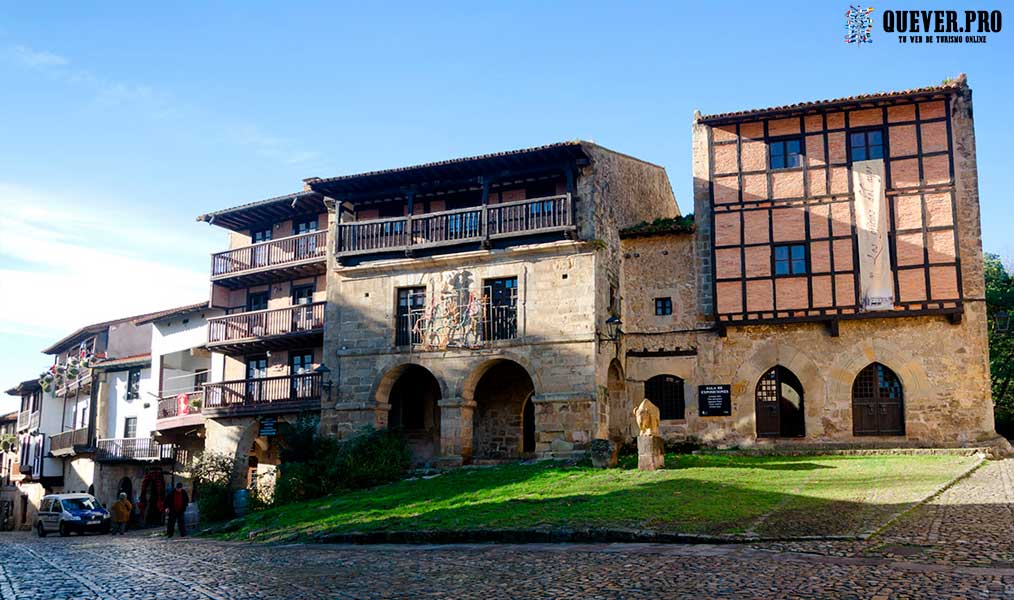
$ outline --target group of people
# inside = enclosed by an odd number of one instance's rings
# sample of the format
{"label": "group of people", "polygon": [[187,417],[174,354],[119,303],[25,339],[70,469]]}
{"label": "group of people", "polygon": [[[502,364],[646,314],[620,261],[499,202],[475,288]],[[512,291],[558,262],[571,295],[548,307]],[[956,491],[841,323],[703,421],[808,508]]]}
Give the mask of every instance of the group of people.
{"label": "group of people", "polygon": [[[186,537],[186,530],[184,514],[190,501],[189,496],[181,483],[177,482],[174,489],[167,494],[164,501],[167,525],[166,538],[172,538],[177,527],[181,537]],[[110,508],[112,524],[111,534],[125,534],[134,506],[128,498],[126,492],[120,492],[117,500]]]}

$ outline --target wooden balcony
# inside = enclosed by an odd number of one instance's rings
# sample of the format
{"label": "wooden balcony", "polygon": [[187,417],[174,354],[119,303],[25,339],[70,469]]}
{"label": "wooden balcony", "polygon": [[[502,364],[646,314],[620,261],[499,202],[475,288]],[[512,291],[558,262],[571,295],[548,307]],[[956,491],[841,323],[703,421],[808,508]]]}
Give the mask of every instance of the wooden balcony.
{"label": "wooden balcony", "polygon": [[338,224],[336,252],[338,257],[401,252],[459,245],[488,245],[497,240],[572,231],[576,230],[571,195],[564,195],[400,217]]}
{"label": "wooden balcony", "polygon": [[258,243],[212,254],[211,281],[229,288],[236,288],[265,283],[275,280],[313,276],[324,272],[326,268],[327,231],[316,231]]}
{"label": "wooden balcony", "polygon": [[254,414],[272,414],[310,410],[319,411],[321,404],[321,376],[318,372],[299,375],[237,380],[205,384],[205,402],[202,414],[210,418],[215,417]]}
{"label": "wooden balcony", "polygon": [[162,444],[150,438],[112,438],[97,440],[96,460],[103,462],[128,462],[133,461],[150,462],[171,461],[176,458],[176,447],[172,444]]}
{"label": "wooden balcony", "polygon": [[33,411],[25,410],[18,413],[17,428],[17,432],[26,431],[33,431],[38,429],[40,424],[40,410]]}
{"label": "wooden balcony", "polygon": [[50,453],[54,456],[71,456],[78,453],[90,451],[91,450],[88,438],[88,428],[85,427],[52,435],[50,443]]}
{"label": "wooden balcony", "polygon": [[300,304],[277,309],[270,309],[240,313],[208,319],[209,327],[208,349],[228,354],[246,353],[286,348],[297,346],[319,346],[322,342],[326,301],[307,304]]}
{"label": "wooden balcony", "polygon": [[203,425],[203,408],[205,392],[201,390],[186,392],[168,396],[159,397],[156,426],[156,430],[163,431],[174,429],[180,427],[191,427]]}

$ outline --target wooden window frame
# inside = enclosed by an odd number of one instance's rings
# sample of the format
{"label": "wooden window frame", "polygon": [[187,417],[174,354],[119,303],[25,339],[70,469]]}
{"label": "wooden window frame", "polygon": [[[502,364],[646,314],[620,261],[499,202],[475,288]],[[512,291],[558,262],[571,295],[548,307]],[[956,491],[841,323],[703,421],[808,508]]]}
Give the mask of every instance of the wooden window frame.
{"label": "wooden window frame", "polygon": [[671,316],[673,313],[672,297],[658,297],[654,299],[655,307],[655,316]]}
{"label": "wooden window frame", "polygon": [[[803,167],[804,154],[803,135],[790,135],[788,136],[783,136],[767,138],[767,148],[768,152],[767,161],[769,171],[780,171],[784,170],[797,169]],[[783,166],[775,167],[772,161],[774,155],[772,151],[775,146],[781,146],[783,150],[782,156],[784,161]],[[789,154],[787,143],[795,141],[798,145],[798,151],[795,155],[796,159],[796,164],[789,164]]]}
{"label": "wooden window frame", "polygon": [[[850,165],[857,161],[872,160],[881,160],[888,161],[887,154],[888,146],[886,142],[885,126],[874,126],[851,129],[847,130],[846,135],[846,143],[847,163]],[[869,157],[869,134],[874,132],[879,133],[881,137],[880,144],[880,157]],[[853,152],[855,148],[852,141],[853,135],[862,135],[864,140],[863,147],[866,157],[857,159],[853,157]]]}
{"label": "wooden window frame", "polygon": [[[771,244],[771,269],[772,277],[777,278],[807,276],[811,275],[809,244],[803,241],[793,242],[777,243]],[[776,252],[781,248],[787,248],[789,254],[788,258],[789,272],[779,274],[777,270],[778,261]],[[796,272],[793,267],[792,248],[799,247],[803,249],[803,255],[804,267],[802,272]],[[761,277],[758,279],[768,279],[768,277]]]}

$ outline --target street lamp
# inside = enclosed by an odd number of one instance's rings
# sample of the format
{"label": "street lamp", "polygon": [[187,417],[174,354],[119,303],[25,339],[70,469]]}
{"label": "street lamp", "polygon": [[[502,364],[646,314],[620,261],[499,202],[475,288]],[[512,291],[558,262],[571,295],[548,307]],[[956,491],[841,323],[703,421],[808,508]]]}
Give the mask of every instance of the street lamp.
{"label": "street lamp", "polygon": [[994,313],[993,318],[995,330],[999,332],[1006,332],[1009,330],[1010,316],[1006,311],[1001,311]]}
{"label": "street lamp", "polygon": [[606,320],[605,324],[607,327],[609,335],[608,339],[612,341],[618,341],[620,332],[622,333],[620,327],[622,323],[621,319],[616,315],[612,315]]}
{"label": "street lamp", "polygon": [[321,386],[329,401],[330,400],[333,383],[330,376],[331,370],[326,365],[322,363],[312,371],[321,376]]}

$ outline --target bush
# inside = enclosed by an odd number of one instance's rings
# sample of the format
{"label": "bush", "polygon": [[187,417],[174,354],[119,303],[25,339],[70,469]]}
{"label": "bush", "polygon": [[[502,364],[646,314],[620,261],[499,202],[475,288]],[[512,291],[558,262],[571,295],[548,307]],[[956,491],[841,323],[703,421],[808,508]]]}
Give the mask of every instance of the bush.
{"label": "bush", "polygon": [[224,520],[233,517],[233,510],[230,484],[235,465],[235,459],[230,455],[214,452],[203,452],[196,456],[191,467],[191,471],[194,487],[194,493],[202,519],[209,522]]}
{"label": "bush", "polygon": [[409,467],[411,455],[403,436],[398,432],[386,430],[373,431],[369,430],[349,439],[341,441],[317,434],[315,430],[309,437],[300,431],[294,431],[290,440],[287,436],[287,449],[283,453],[274,492],[273,503],[277,505],[301,501],[324,496],[342,490],[351,490],[371,487],[400,479]]}

